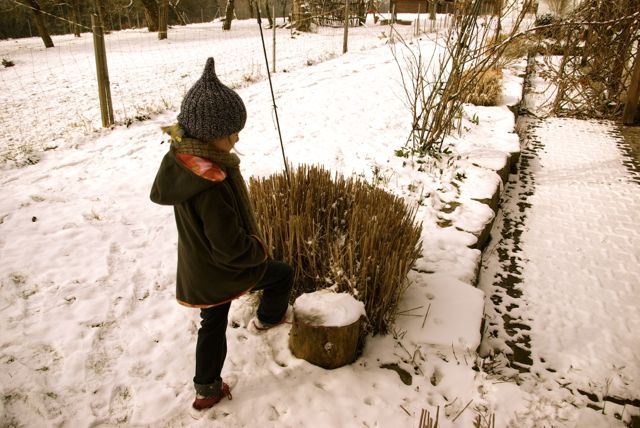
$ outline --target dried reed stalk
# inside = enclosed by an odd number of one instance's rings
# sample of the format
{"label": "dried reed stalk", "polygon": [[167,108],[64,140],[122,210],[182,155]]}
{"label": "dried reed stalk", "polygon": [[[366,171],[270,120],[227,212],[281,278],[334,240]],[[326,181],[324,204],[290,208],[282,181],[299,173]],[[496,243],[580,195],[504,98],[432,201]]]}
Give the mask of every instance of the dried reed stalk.
{"label": "dried reed stalk", "polygon": [[466,95],[466,102],[480,106],[496,106],[501,101],[502,93],[502,71],[499,67],[494,69],[487,70],[478,75],[472,70],[465,71],[462,76],[463,80],[475,78],[477,79],[471,90]]}
{"label": "dried reed stalk", "polygon": [[302,165],[291,174],[290,189],[282,172],[266,178],[250,180],[250,192],[265,239],[273,257],[291,263],[295,271],[293,299],[304,293],[334,286],[339,291],[349,292],[364,303],[369,321],[369,331],[376,333],[387,333],[395,318],[399,298],[406,286],[406,275],[420,254],[420,240],[421,226],[415,224],[415,211],[406,207],[404,200],[356,179],[347,179],[337,173],[333,178],[330,172],[321,167]]}

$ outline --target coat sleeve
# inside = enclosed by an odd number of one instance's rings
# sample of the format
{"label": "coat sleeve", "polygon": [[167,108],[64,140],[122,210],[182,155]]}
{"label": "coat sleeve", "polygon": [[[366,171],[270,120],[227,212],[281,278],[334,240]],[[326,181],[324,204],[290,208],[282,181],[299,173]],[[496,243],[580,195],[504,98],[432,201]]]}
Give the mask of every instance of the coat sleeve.
{"label": "coat sleeve", "polygon": [[220,183],[201,194],[195,205],[198,215],[202,220],[204,233],[209,244],[211,257],[218,263],[224,265],[233,270],[240,270],[258,266],[266,262],[267,256],[264,246],[256,237],[249,235],[243,226],[233,194],[226,183]]}

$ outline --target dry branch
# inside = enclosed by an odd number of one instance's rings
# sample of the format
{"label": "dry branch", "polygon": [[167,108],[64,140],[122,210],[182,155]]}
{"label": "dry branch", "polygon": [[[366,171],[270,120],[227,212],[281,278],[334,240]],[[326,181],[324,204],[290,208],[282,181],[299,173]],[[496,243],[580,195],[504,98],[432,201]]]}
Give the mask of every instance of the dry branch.
{"label": "dry branch", "polygon": [[597,0],[585,0],[580,7],[569,14],[565,20],[557,25],[557,39],[555,43],[560,46],[563,57],[561,62],[547,61],[549,68],[545,77],[554,82],[558,88],[557,93],[552,105],[552,112],[557,115],[581,117],[618,118],[622,115],[631,81],[633,59],[640,44],[640,4],[635,0],[612,0],[605,3]]}
{"label": "dry branch", "polygon": [[463,102],[469,101],[478,81],[490,70],[495,69],[511,40],[518,33],[530,9],[531,1],[525,0],[516,16],[512,21],[511,30],[507,33],[505,41],[491,44],[490,40],[498,41],[502,36],[495,31],[496,26],[502,27],[503,19],[501,15],[513,9],[517,2],[502,5],[499,16],[480,16],[482,0],[474,0],[460,4],[454,24],[443,38],[445,43],[439,43],[436,39],[436,48],[427,60],[418,47],[416,50],[397,33],[403,52],[404,66],[400,60],[400,54],[395,46],[391,48],[400,71],[406,99],[411,114],[412,128],[406,144],[410,149],[410,154],[422,157],[429,155],[438,157],[443,148],[443,140],[455,127],[455,118],[461,116]]}

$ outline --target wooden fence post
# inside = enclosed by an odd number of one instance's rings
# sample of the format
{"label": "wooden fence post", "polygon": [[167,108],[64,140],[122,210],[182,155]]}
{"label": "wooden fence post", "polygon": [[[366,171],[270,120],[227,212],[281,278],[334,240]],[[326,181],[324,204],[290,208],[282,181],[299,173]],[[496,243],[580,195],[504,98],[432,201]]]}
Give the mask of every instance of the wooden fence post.
{"label": "wooden fence post", "polygon": [[429,0],[428,6],[429,10],[429,17],[431,28],[430,26],[430,31],[432,32],[437,28],[436,15],[436,0]]}
{"label": "wooden fence post", "polygon": [[168,4],[168,0],[159,0],[159,11],[158,34],[158,40],[162,40],[167,38]]}
{"label": "wooden fence post", "polygon": [[349,16],[349,0],[345,0],[344,26],[343,48],[343,54],[347,52],[348,50],[348,38]]}
{"label": "wooden fence post", "polygon": [[91,17],[95,57],[99,96],[101,110],[102,126],[107,127],[111,126],[114,122],[109,78],[108,73],[103,27],[98,23],[98,16],[94,14]]}
{"label": "wooden fence post", "polygon": [[[276,21],[277,17],[276,12],[276,2],[277,1],[273,0],[272,5],[273,3],[272,12],[273,15],[272,28],[273,47],[272,52],[272,72],[276,74]],[[268,8],[268,4],[267,2],[267,6]]]}
{"label": "wooden fence post", "polygon": [[636,53],[630,86],[627,92],[627,97],[623,117],[623,123],[626,125],[630,125],[634,124],[639,102],[640,94],[640,52]]}
{"label": "wooden fence post", "polygon": [[106,24],[106,18],[107,12],[104,4],[104,0],[94,0],[94,6],[95,12],[97,16],[97,20],[98,25],[102,27],[103,34],[109,34],[110,32]]}

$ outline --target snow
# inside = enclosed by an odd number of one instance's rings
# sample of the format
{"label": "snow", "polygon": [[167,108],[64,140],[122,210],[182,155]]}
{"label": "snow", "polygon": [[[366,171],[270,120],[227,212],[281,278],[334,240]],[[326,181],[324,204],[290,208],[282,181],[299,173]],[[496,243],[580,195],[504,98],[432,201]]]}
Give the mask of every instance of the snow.
{"label": "snow", "polygon": [[[593,384],[600,384],[602,395],[635,396],[640,389],[640,365],[630,363],[637,360],[637,351],[640,347],[640,337],[633,333],[638,323],[627,315],[636,311],[640,300],[634,287],[638,280],[638,272],[630,267],[637,266],[640,253],[640,237],[633,231],[640,216],[640,201],[637,197],[638,185],[633,182],[617,180],[624,168],[620,161],[620,153],[615,146],[607,146],[589,136],[614,132],[609,123],[595,124],[563,119],[548,121],[535,132],[536,136],[548,142],[545,150],[559,152],[552,144],[562,145],[563,156],[548,156],[543,151],[539,157],[544,168],[537,176],[536,191],[531,200],[533,207],[529,227],[537,231],[533,237],[526,232],[528,262],[522,274],[529,280],[540,285],[530,291],[531,316],[543,325],[554,325],[554,335],[541,335],[534,331],[531,340],[545,350],[542,358],[571,378],[574,373],[590,373],[590,379],[573,379],[574,386],[584,390],[593,389]],[[576,308],[568,319],[562,316],[567,309],[561,305],[547,305],[546,301],[564,301],[568,295]],[[577,224],[590,231],[588,235],[568,233]],[[556,198],[565,202],[560,206],[548,206],[548,201]],[[617,227],[607,226],[607,216],[614,216]],[[606,265],[610,262],[619,264],[612,273]],[[619,327],[602,331],[603,324]],[[562,271],[557,272],[558,262],[562,255]],[[566,206],[580,208],[580,216]],[[540,227],[553,221],[554,229]],[[562,137],[551,140],[548,135]],[[555,238],[559,233],[563,238]]]}
{"label": "snow", "polygon": [[337,293],[327,289],[303,294],[296,299],[293,306],[296,318],[311,323],[316,326],[335,327],[349,326],[359,320],[362,316],[366,316],[366,313],[363,302],[358,301],[354,297],[347,293]]}
{"label": "snow", "polygon": [[415,285],[409,288],[402,298],[401,313],[405,307],[421,302],[424,306],[417,309],[413,309],[412,314],[417,312],[426,314],[418,317],[404,316],[398,321],[397,328],[407,331],[403,338],[413,345],[439,345],[444,348],[453,347],[472,353],[480,345],[480,325],[484,308],[484,293],[466,282],[454,279],[446,274],[439,273],[435,274],[419,275],[412,273],[411,279],[415,281]]}
{"label": "snow", "polygon": [[[550,249],[572,251],[558,244],[553,229],[561,224],[557,205],[545,205],[549,198],[581,195],[580,171],[598,166],[602,192],[594,195],[596,202],[610,192],[624,204],[638,204],[637,188],[612,191],[609,173],[619,173],[617,156],[603,149],[600,161],[577,156],[572,175],[564,174],[551,155],[544,159],[536,210],[530,216],[527,257],[536,264],[523,274],[542,288],[527,295],[535,349],[548,363],[517,383],[505,373],[489,369],[493,361],[477,354],[490,286],[476,285],[482,261],[484,274],[492,275],[493,262],[483,262],[475,233],[495,216],[482,201],[504,186],[497,173],[520,148],[513,114],[506,105],[518,100],[522,91],[521,65],[506,73],[504,106],[465,108],[462,131],[447,138],[455,154],[453,162],[429,161],[420,172],[415,164],[393,154],[406,140],[411,124],[404,102],[398,70],[381,27],[370,24],[349,34],[350,52],[343,56],[341,31],[330,30],[292,36],[288,30],[278,30],[278,64],[273,83],[287,157],[293,164],[314,163],[346,175],[356,174],[404,198],[422,223],[422,255],[409,275],[395,324],[390,334],[367,337],[363,353],[352,365],[328,371],[293,357],[288,348],[288,324],[256,335],[247,327],[255,314],[256,298],[247,295],[233,302],[229,317],[228,354],[223,373],[235,396],[200,414],[190,411],[198,312],[175,303],[176,233],[172,209],[151,204],[147,194],[165,149],[159,127],[174,122],[182,94],[199,76],[207,56],[214,55],[221,79],[237,88],[248,109],[248,121],[238,144],[244,176],[265,176],[282,170],[282,159],[255,21],[235,22],[231,32],[221,33],[218,23],[172,28],[167,42],[157,42],[156,35],[133,29],[106,36],[117,126],[100,130],[90,37],[54,36],[56,48],[45,50],[38,39],[0,41],[0,56],[16,61],[15,67],[0,69],[0,121],[0,150],[5,161],[0,169],[0,363],[0,420],[3,426],[92,426],[295,427],[417,426],[423,411],[440,412],[440,427],[470,427],[477,417],[496,416],[496,426],[622,426],[610,410],[603,415],[561,386],[563,379],[544,375],[547,366],[568,372],[564,380],[592,391],[607,383],[612,391],[638,398],[637,311],[638,256],[637,221],[601,237],[628,254],[613,271],[619,289],[590,279],[597,266],[586,242],[575,266],[556,256],[557,265],[543,268]],[[425,53],[434,48],[432,40],[412,38],[413,26],[398,28]],[[553,140],[557,124],[539,131]],[[320,297],[308,297],[307,307],[322,306]],[[579,140],[598,145],[598,140],[584,132]],[[409,386],[390,365],[409,374]],[[568,294],[574,299],[575,308],[562,307]],[[593,217],[608,232],[606,217]],[[342,315],[360,314],[354,307],[347,307]],[[560,274],[547,283],[549,268]],[[638,410],[626,405],[625,419]],[[579,322],[591,327],[574,334]],[[498,340],[482,346],[507,346]]]}

